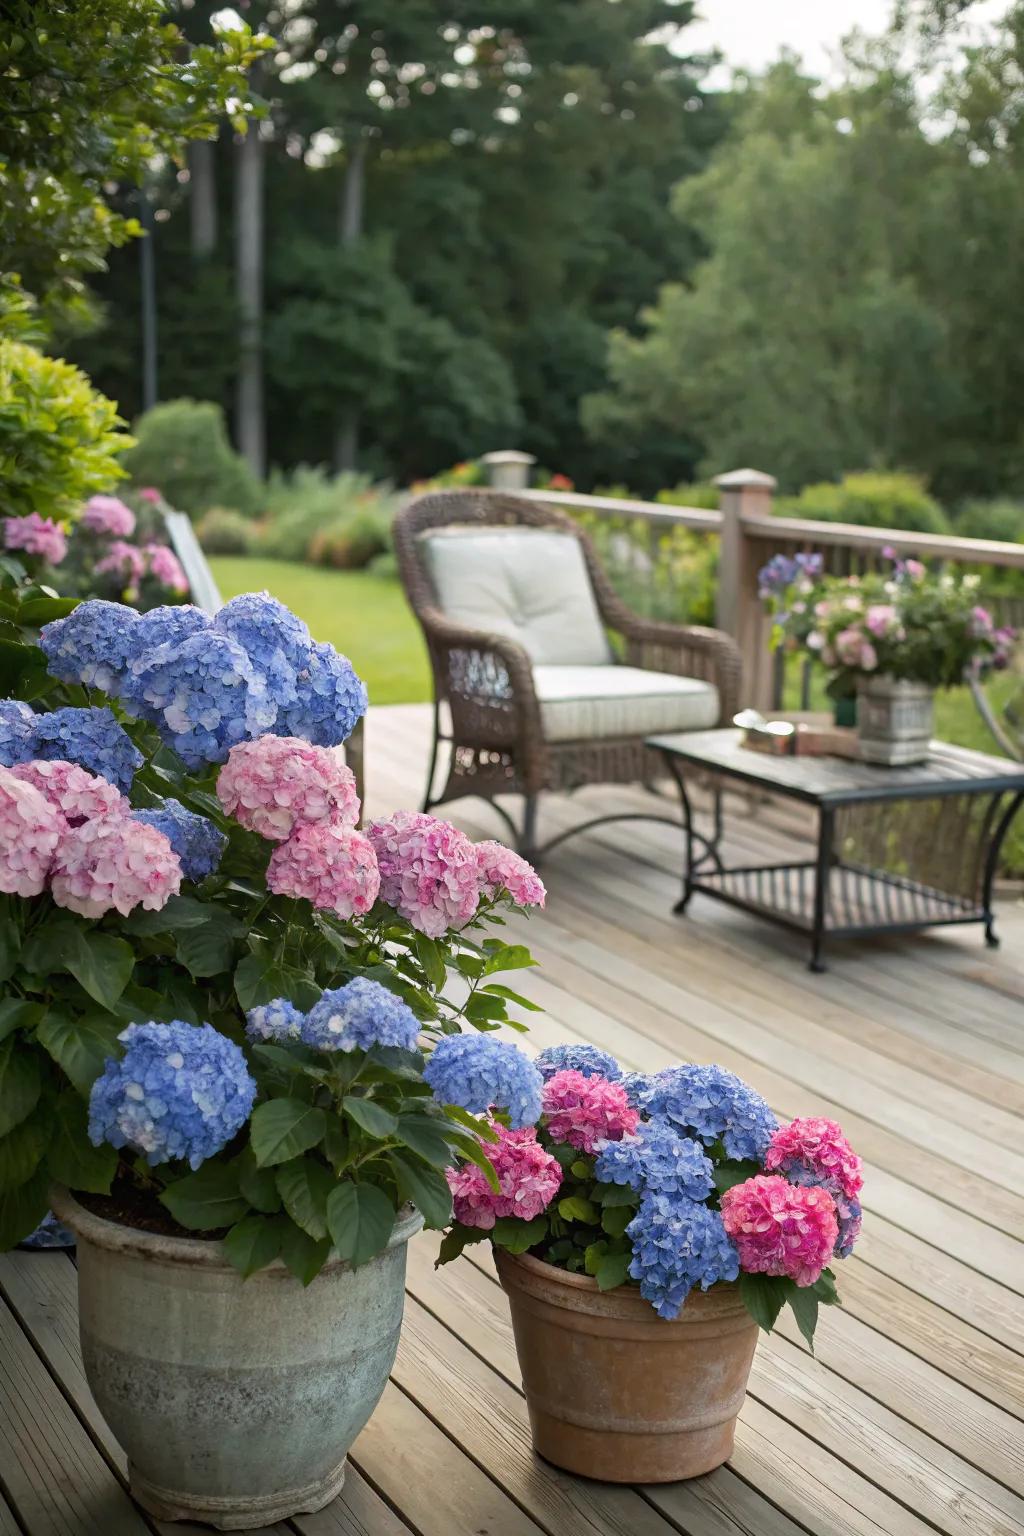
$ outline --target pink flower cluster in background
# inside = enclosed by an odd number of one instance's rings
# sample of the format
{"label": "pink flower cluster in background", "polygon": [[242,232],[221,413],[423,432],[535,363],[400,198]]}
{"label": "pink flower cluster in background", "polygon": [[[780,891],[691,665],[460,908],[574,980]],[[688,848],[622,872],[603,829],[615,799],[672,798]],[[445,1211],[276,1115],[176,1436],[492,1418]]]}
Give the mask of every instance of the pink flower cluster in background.
{"label": "pink flower cluster in background", "polygon": [[878,664],[877,651],[862,629],[855,626],[851,626],[839,632],[834,641],[834,650],[837,660],[845,666],[867,672],[874,671]]}
{"label": "pink flower cluster in background", "polygon": [[190,589],[188,580],[177,556],[168,546],[157,543],[147,543],[143,548],[143,554],[146,560],[149,574],[163,586],[181,596],[187,595]]}
{"label": "pink flower cluster in background", "polygon": [[490,1230],[497,1219],[514,1217],[529,1221],[540,1215],[553,1200],[561,1185],[562,1171],[556,1159],[539,1144],[533,1127],[512,1131],[496,1123],[497,1142],[484,1142],[482,1146],[498,1177],[499,1191],[494,1191],[481,1168],[473,1163],[446,1169],[446,1176],[452,1193],[455,1219],[467,1226]]}
{"label": "pink flower cluster in background", "polygon": [[88,917],[99,917],[112,908],[127,916],[138,904],[155,911],[180,889],[182,874],[180,862],[165,834],[131,818],[129,802],[107,781],[67,761],[30,761],[11,770],[0,768],[0,891],[33,897],[49,887],[56,904]]}
{"label": "pink flower cluster in background", "polygon": [[284,841],[298,828],[322,823],[351,828],[358,822],[359,806],[354,775],[334,751],[313,745],[299,738],[268,735],[233,746],[218,778],[217,794],[223,809],[247,828],[272,841]]}
{"label": "pink flower cluster in background", "polygon": [[121,539],[114,539],[107,552],[96,563],[94,569],[96,575],[111,574],[118,576],[126,587],[137,588],[145,572],[146,562],[141,550]]}
{"label": "pink flower cluster in background", "polygon": [[639,1112],[629,1104],[626,1091],[620,1084],[600,1077],[587,1077],[577,1070],[565,1069],[554,1074],[545,1082],[542,1092],[542,1108],[547,1131],[553,1141],[566,1143],[586,1153],[593,1153],[603,1140],[620,1141],[624,1135],[634,1134],[640,1121]]}
{"label": "pink flower cluster in background", "polygon": [[40,558],[53,567],[63,561],[67,552],[67,541],[64,531],[57,522],[42,517],[35,511],[23,517],[8,517],[3,520],[4,547],[9,550],[19,549],[30,555]]}
{"label": "pink flower cluster in background", "polygon": [[89,499],[81,513],[81,525],[91,532],[115,538],[128,538],[134,533],[136,524],[135,515],[127,505],[116,496],[98,494]]}
{"label": "pink flower cluster in background", "polygon": [[815,1284],[834,1252],[839,1232],[835,1202],[825,1189],[818,1187],[799,1187],[778,1176],[758,1175],[726,1191],[721,1198],[721,1214],[726,1233],[737,1249],[740,1265],[745,1272],[787,1277],[803,1288]]}

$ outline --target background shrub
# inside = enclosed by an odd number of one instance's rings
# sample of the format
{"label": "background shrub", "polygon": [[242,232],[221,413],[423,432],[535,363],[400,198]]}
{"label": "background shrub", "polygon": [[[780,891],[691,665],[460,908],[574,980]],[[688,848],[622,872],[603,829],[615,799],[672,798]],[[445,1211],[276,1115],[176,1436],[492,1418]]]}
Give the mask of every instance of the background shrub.
{"label": "background shrub", "polygon": [[212,507],[229,508],[251,517],[259,510],[262,498],[261,484],[240,455],[231,447],[221,406],[184,398],[157,405],[141,416],[135,424],[136,444],[124,457],[124,464],[136,486],[157,485],[169,504],[197,520]]}
{"label": "background shrub", "polygon": [[1006,498],[991,500],[974,500],[963,503],[954,515],[955,532],[962,537],[987,539],[1010,542],[1024,542],[1024,503]]}
{"label": "background shrub", "polygon": [[390,527],[396,503],[386,488],[375,486],[369,476],[346,473],[333,477],[321,468],[301,467],[291,475],[273,475],[267,490],[267,516],[258,538],[259,553],[275,558],[316,563],[343,569],[361,568],[372,558],[390,547]]}
{"label": "background shrub", "polygon": [[776,515],[832,522],[841,522],[935,534],[949,533],[949,523],[943,508],[927,491],[921,479],[912,475],[900,473],[865,472],[845,475],[839,483],[825,482],[805,486],[797,496],[776,498],[774,505]]}
{"label": "background shrub", "polygon": [[206,554],[235,555],[245,555],[254,551],[256,532],[254,524],[239,512],[226,507],[211,507],[197,523],[196,534]]}

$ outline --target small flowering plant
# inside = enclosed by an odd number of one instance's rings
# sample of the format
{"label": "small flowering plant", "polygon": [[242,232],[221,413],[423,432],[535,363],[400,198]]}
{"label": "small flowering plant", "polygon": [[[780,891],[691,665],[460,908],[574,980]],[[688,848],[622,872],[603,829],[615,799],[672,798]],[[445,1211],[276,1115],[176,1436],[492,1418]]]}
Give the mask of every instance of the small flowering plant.
{"label": "small flowering plant", "polygon": [[493,1141],[492,1106],[513,1126],[532,1124],[540,1110],[540,1075],[520,1050],[491,1038],[520,997],[497,978],[533,963],[527,949],[499,937],[504,909],[543,905],[545,888],[527,863],[496,843],[475,844],[445,821],[403,811],[361,829],[354,777],[337,750],[366,709],[366,691],[349,663],[266,593],[236,597],[214,617],[186,604],[140,613],[110,601],[69,602],[14,578],[0,588],[0,1249],[27,1238],[46,1215],[51,1180],[64,1184],[114,1219],[144,1219],[218,1238],[243,1275],[280,1258],[307,1283],[332,1252],[359,1265],[387,1245],[400,1207],[412,1204],[438,1229],[452,1216],[446,1167],[469,1162],[496,1189],[499,1178],[481,1148]]}
{"label": "small flowering plant", "polygon": [[161,498],[139,492],[134,495],[135,508],[116,495],[94,495],[82,508],[69,533],[66,552],[57,579],[62,590],[70,595],[96,597],[128,604],[142,613],[161,605],[185,602],[189,595],[189,582],[177,557],[168,544]]}
{"label": "small flowering plant", "polygon": [[528,1253],[556,1267],[592,1276],[602,1291],[633,1283],[662,1318],[675,1319],[693,1289],[736,1282],[747,1310],[767,1332],[788,1302],[805,1337],[812,1343],[819,1305],[838,1302],[832,1261],[849,1256],[861,1228],[861,1163],[834,1121],[809,1117],[781,1125],[763,1099],[733,1074],[718,1066],[679,1065],[650,1076],[624,1072],[610,1055],[587,1044],[543,1050],[535,1063],[542,1079],[539,1115],[515,1120],[493,1112],[494,1139],[484,1149],[498,1183],[477,1163],[463,1162],[446,1173],[454,1198],[454,1222],[443,1240],[438,1263],[445,1263],[484,1238],[514,1254]]}
{"label": "small flowering plant", "polygon": [[971,573],[946,571],[934,575],[918,560],[901,558],[888,546],[881,553],[889,565],[888,571],[842,577],[822,576],[820,555],[774,556],[759,574],[760,595],[775,619],[774,645],[805,652],[833,674],[829,692],[835,697],[855,693],[857,677],[876,674],[935,687],[955,687],[967,674],[1006,667],[1016,637],[1013,629],[996,627],[990,612],[978,601],[979,576]]}

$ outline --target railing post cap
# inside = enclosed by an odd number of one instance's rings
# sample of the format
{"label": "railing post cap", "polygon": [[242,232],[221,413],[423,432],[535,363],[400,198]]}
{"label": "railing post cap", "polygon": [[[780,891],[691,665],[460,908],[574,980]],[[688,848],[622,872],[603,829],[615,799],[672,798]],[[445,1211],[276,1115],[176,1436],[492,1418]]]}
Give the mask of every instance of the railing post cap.
{"label": "railing post cap", "polygon": [[488,452],[481,456],[481,462],[489,465],[512,464],[520,464],[531,465],[535,463],[536,459],[534,455],[521,451],[509,449]]}
{"label": "railing post cap", "polygon": [[772,475],[750,468],[742,468],[713,477],[713,483],[723,489],[740,489],[750,487],[775,491],[778,482]]}

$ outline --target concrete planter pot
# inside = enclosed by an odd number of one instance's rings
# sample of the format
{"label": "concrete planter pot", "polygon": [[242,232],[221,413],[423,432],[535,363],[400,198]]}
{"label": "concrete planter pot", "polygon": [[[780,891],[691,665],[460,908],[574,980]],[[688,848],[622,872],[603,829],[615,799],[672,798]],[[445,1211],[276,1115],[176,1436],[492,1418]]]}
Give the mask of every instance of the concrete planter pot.
{"label": "concrete planter pot", "polygon": [[347,1451],[371,1415],[383,1391],[395,1356],[403,1310],[407,1241],[422,1225],[418,1212],[401,1215],[386,1251],[358,1270],[333,1259],[305,1290],[279,1260],[243,1282],[214,1242],[157,1235],[107,1221],[83,1207],[68,1190],[54,1189],[53,1210],[77,1234],[81,1344],[86,1375],[100,1409],[128,1456],[132,1496],[158,1519],[200,1521],[224,1530],[255,1528],[322,1508],[336,1496],[343,1483]]}
{"label": "concrete planter pot", "polygon": [[887,766],[907,766],[922,762],[927,758],[934,729],[934,689],[928,685],[882,675],[861,677],[858,684],[857,716],[860,756],[867,762]]}
{"label": "concrete planter pot", "polygon": [[657,1483],[695,1477],[711,1471],[729,1458],[757,1341],[758,1328],[740,1300],[737,1285],[721,1285],[691,1293],[677,1321],[661,1320],[634,1287],[601,1292],[592,1278],[566,1272],[526,1255],[516,1257],[495,1249],[497,1272],[508,1297],[535,1447],[543,1458],[575,1474],[616,1483]]}

